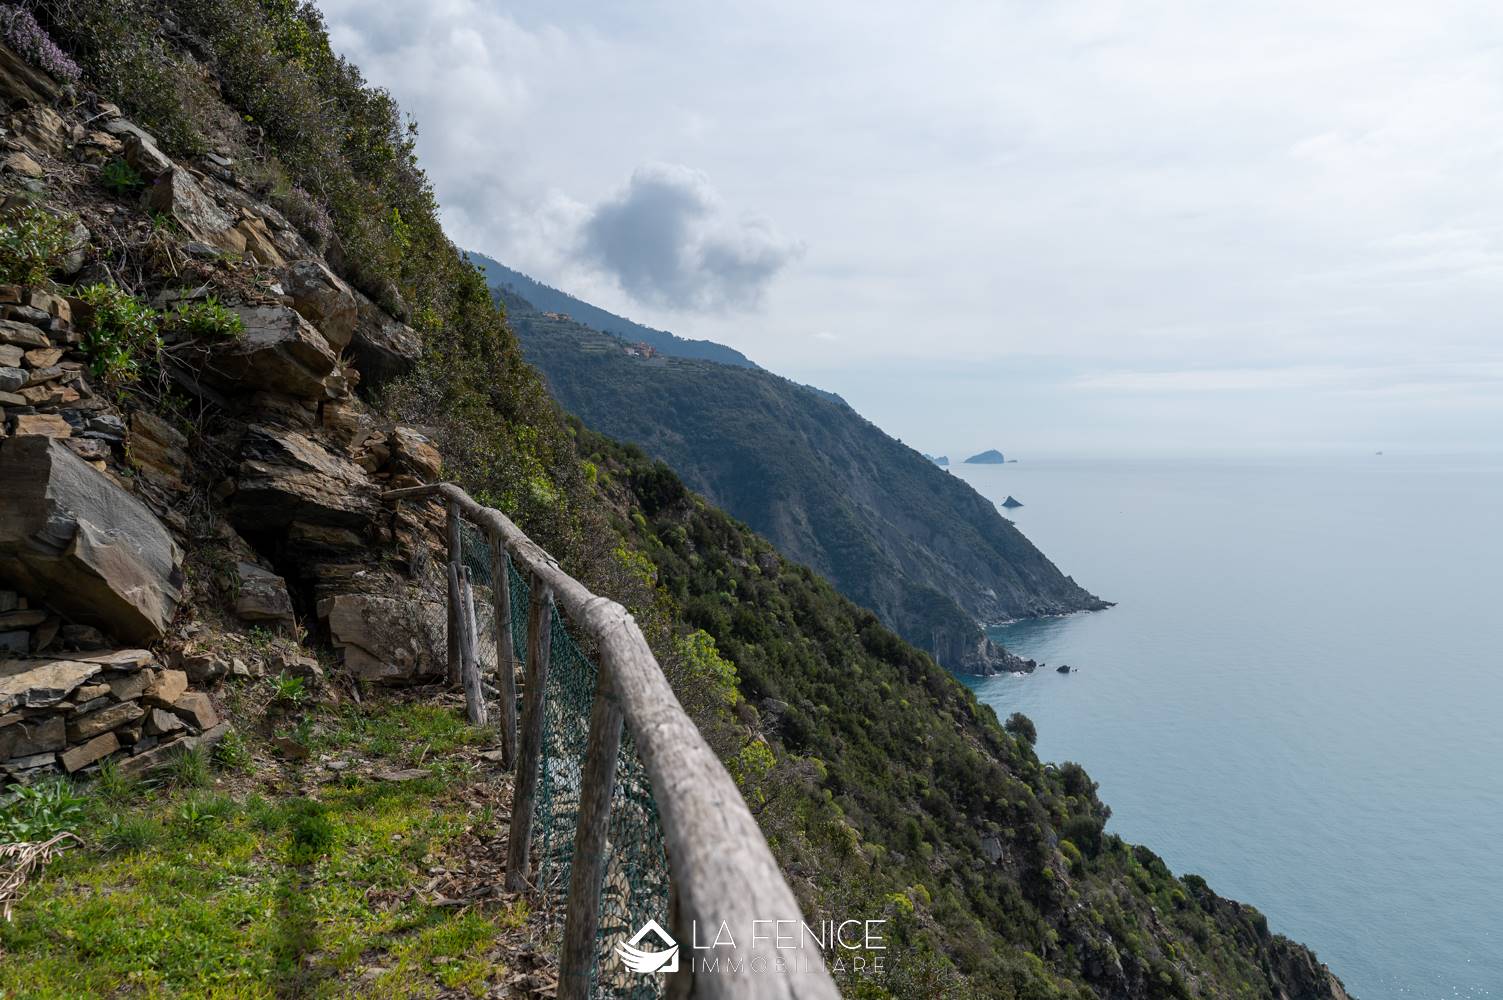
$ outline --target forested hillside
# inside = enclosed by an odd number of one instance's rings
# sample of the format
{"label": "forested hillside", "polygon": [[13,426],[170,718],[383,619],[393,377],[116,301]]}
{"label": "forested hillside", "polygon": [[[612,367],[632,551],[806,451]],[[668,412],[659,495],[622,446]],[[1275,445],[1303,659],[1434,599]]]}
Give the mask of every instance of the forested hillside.
{"label": "forested hillside", "polygon": [[920,454],[888,436],[838,398],[766,372],[677,358],[647,357],[579,323],[545,315],[512,296],[509,313],[528,360],[540,369],[558,401],[595,430],[638,445],[676,470],[692,487],[766,536],[785,554],[825,574],[846,596],[875,612],[902,635],[959,672],[983,673],[1018,666],[985,638],[977,623],[1098,608],[1106,605],[1063,574],[984,498]]}
{"label": "forested hillside", "polygon": [[1110,812],[1080,765],[1043,763],[1032,751],[1033,725],[1020,715],[1003,724],[949,674],[811,571],[782,557],[765,540],[685,488],[670,470],[641,451],[579,428],[579,442],[613,507],[615,528],[633,541],[636,571],[656,588],[658,608],[709,638],[684,665],[679,686],[711,742],[721,750],[806,908],[819,912],[881,912],[891,923],[896,950],[886,976],[853,995],[1051,998],[1345,998],[1339,982],[1303,947],[1272,933],[1259,911],[1219,897],[1196,875],[1177,879],[1153,852],[1104,831]]}

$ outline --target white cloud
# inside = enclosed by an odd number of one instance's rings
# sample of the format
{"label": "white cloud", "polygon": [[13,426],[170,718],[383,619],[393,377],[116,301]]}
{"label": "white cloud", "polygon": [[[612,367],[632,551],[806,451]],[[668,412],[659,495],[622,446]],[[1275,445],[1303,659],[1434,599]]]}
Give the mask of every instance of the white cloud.
{"label": "white cloud", "polygon": [[[865,362],[897,366],[919,359],[994,365],[1022,357],[1053,359],[1078,375],[1107,371],[1209,371],[1500,362],[1495,306],[1503,295],[1503,81],[1495,71],[1503,21],[1494,4],[1276,0],[1247,5],[1101,0],[945,0],[923,7],[887,1],[577,4],[324,0],[338,44],[422,123],[420,147],[456,239],[612,309],[682,334],[726,341],[790,376],[841,390],[858,344]],[[988,420],[987,404],[960,399],[923,409],[880,397],[867,404],[870,416],[909,440]],[[1096,434],[1102,413],[1056,409],[1050,433]],[[792,263],[781,231],[808,248]],[[702,311],[763,300],[760,311]],[[1452,429],[1480,441],[1482,420]],[[1110,417],[1128,428],[1138,415],[1127,409]],[[1253,404],[1206,397],[1205,407]],[[742,222],[748,209],[777,224]],[[656,196],[661,219],[641,211]]]}
{"label": "white cloud", "polygon": [[599,204],[579,230],[584,257],[611,274],[636,301],[673,308],[710,310],[758,305],[775,275],[802,251],[798,244],[780,235],[769,222],[755,217],[731,218],[705,174],[680,165],[652,164],[637,169],[624,189]]}

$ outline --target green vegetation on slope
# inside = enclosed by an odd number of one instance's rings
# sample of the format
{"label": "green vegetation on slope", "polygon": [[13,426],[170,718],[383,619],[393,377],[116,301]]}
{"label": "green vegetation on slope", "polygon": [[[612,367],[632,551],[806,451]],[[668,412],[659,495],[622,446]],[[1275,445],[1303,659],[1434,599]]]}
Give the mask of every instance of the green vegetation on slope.
{"label": "green vegetation on slope", "polygon": [[[497,899],[461,908],[442,904],[442,893],[428,889],[435,866],[460,873],[504,833],[507,777],[479,769],[467,748],[490,741],[490,734],[469,729],[455,710],[390,701],[361,709],[315,709],[298,725],[313,752],[331,754],[342,770],[281,758],[268,739],[234,737],[219,746],[212,762],[193,753],[183,757],[163,784],[142,784],[108,769],[82,796],[59,784],[74,813],[68,824],[85,842],[56,860],[27,895],[15,922],[0,923],[0,995],[46,1000],[85,996],[352,997],[482,996],[511,973],[499,954],[525,948],[527,903]],[[379,779],[377,773],[426,764],[429,777],[398,782]],[[252,732],[258,720],[242,712],[241,729]],[[475,802],[495,804],[477,815]]]}
{"label": "green vegetation on slope", "polygon": [[577,508],[586,490],[558,416],[535,371],[524,362],[482,275],[464,259],[443,233],[433,192],[414,155],[415,130],[387,91],[367,85],[357,68],[332,52],[321,16],[312,3],[289,0],[49,0],[35,5],[38,18],[84,69],[84,79],[155,135],[170,153],[186,156],[212,149],[231,156],[255,193],[280,210],[349,282],[418,330],[425,352],[417,373],[384,391],[390,413],[434,430],[453,468],[472,489],[517,518],[549,546],[572,552],[581,533]]}
{"label": "green vegetation on slope", "polygon": [[1105,606],[1061,572],[970,486],[891,438],[834,397],[760,370],[675,358],[646,358],[626,353],[623,342],[569,321],[550,318],[509,297],[510,314],[529,361],[539,366],[559,402],[596,431],[639,445],[674,468],[688,484],[768,538],[786,555],[825,574],[847,597],[875,611],[898,632],[955,671],[980,672],[1004,667],[1000,652],[987,644],[976,623]]}
{"label": "green vegetation on slope", "polygon": [[815,913],[885,916],[893,929],[888,978],[846,986],[864,995],[1029,997],[1228,997],[1329,996],[1324,974],[1304,949],[1270,933],[1258,911],[1219,898],[1193,875],[1177,880],[1153,853],[1103,831],[1109,813],[1082,767],[1040,763],[1032,749],[1027,719],[1013,720],[1011,733],[954,678],[808,569],[785,560],[749,529],[688,491],[663,464],[580,428],[580,442],[617,506],[617,529],[631,536],[649,561],[660,594],[688,628],[703,630],[735,684],[734,693],[694,710],[719,745],[805,905]]}

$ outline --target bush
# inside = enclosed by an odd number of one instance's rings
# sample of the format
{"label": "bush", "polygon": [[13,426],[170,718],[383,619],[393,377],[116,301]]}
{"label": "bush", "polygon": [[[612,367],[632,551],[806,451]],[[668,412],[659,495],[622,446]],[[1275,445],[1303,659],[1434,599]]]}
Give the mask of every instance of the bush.
{"label": "bush", "polygon": [[110,284],[96,284],[83,289],[81,297],[91,310],[83,340],[83,348],[89,359],[91,371],[109,387],[117,390],[139,380],[143,372],[157,360],[162,344],[159,333],[159,314],[117,286]]}
{"label": "bush", "polygon": [[0,224],[0,283],[31,285],[44,283],[60,263],[69,246],[73,224],[70,218],[55,216],[38,206],[28,205]]}
{"label": "bush", "polygon": [[63,83],[75,83],[81,76],[80,67],[59,48],[48,33],[41,27],[30,12],[9,4],[2,4],[0,8],[0,37],[13,49],[33,64]]}
{"label": "bush", "polygon": [[212,295],[205,299],[178,305],[165,316],[164,326],[170,331],[191,339],[237,340],[244,336],[244,322],[237,313],[225,307]]}
{"label": "bush", "polygon": [[127,162],[118,158],[110,161],[101,168],[99,180],[101,184],[112,193],[122,196],[131,196],[140,191],[145,185],[144,178]]}
{"label": "bush", "polygon": [[1036,727],[1032,720],[1021,712],[1013,712],[1004,723],[1004,729],[1013,736],[1024,741],[1030,746],[1035,746],[1037,738],[1037,732]]}

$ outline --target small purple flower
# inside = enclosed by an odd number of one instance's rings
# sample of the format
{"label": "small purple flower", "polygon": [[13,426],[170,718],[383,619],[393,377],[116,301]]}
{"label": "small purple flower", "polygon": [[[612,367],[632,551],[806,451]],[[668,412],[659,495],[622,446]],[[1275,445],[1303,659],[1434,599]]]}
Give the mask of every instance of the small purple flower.
{"label": "small purple flower", "polygon": [[67,83],[77,82],[81,75],[81,68],[58,47],[29,11],[9,4],[0,4],[0,37],[17,52],[57,79]]}

